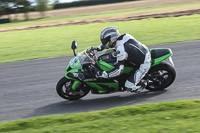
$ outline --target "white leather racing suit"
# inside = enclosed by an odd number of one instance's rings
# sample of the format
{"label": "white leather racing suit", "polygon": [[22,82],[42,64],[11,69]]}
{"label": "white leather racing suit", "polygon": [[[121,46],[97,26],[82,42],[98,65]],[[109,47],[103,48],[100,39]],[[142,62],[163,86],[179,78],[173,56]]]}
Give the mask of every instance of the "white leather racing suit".
{"label": "white leather racing suit", "polygon": [[[138,69],[135,69],[134,71],[125,83],[125,87],[134,91],[135,90],[136,90],[141,86],[137,86],[137,85],[140,81],[146,74],[150,68],[151,64],[151,56],[148,48],[143,44],[139,42],[132,36],[126,33],[119,36],[116,42],[116,46],[115,47],[118,54],[117,55],[117,60],[118,62],[114,70],[108,71],[107,70],[108,78],[110,78],[115,77],[120,75],[123,71],[124,67],[124,63],[127,62],[136,66],[138,66]],[[102,45],[98,47],[98,51],[100,51],[104,49]]]}

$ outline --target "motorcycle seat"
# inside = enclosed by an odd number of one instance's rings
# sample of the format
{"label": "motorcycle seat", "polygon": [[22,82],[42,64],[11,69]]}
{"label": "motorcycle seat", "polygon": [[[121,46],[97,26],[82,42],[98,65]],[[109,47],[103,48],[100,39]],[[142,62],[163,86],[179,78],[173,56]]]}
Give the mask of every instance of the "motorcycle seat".
{"label": "motorcycle seat", "polygon": [[154,59],[161,57],[170,53],[170,50],[168,49],[153,49],[149,50],[151,51],[151,58]]}

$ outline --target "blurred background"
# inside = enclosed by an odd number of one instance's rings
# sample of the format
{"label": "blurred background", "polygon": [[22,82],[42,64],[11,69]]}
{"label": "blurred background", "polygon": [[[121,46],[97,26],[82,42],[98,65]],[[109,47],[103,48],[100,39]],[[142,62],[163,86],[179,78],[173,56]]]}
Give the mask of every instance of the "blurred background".
{"label": "blurred background", "polygon": [[97,47],[100,43],[99,38],[99,32],[104,28],[108,26],[116,26],[122,33],[124,32],[132,34],[140,41],[147,45],[194,40],[199,39],[199,29],[198,31],[199,24],[200,4],[199,0],[173,0],[168,1],[160,0],[0,0],[0,63],[34,59],[61,56],[74,54],[70,51],[66,51],[66,49],[70,49],[71,41],[76,40],[80,43],[78,51],[80,51],[92,45]]}
{"label": "blurred background", "polygon": [[[40,18],[49,17],[53,15],[46,14],[43,12],[51,10],[68,8],[75,7],[88,6],[101,4],[112,3],[122,2],[129,1],[135,1],[133,0],[90,0],[0,0],[0,23],[7,23],[13,21],[17,21],[33,19]],[[29,13],[31,12],[38,12],[37,15],[32,13],[30,15]],[[57,14],[52,14],[55,16],[60,16]]]}
{"label": "blurred background", "polygon": [[[28,118],[30,117],[51,114],[56,114],[80,112],[85,112],[95,110],[101,110],[120,106],[124,106],[143,103],[165,101],[172,101],[187,99],[199,99],[199,85],[200,79],[199,72],[200,42],[200,0],[0,0],[0,101],[0,121],[5,121]],[[74,104],[73,102],[65,102],[55,94],[55,86],[60,77],[64,75],[66,67],[73,54],[71,48],[71,44],[74,39],[78,42],[78,48],[76,52],[79,52],[89,47],[100,45],[100,31],[109,26],[114,26],[118,28],[121,33],[128,33],[134,36],[137,40],[146,45],[155,45],[154,47],[167,47],[172,48],[174,61],[178,75],[176,82],[166,93],[151,93],[143,95],[143,98],[130,94],[108,97],[111,95],[105,96],[88,96],[82,101],[78,101]],[[190,128],[197,121],[188,125]],[[196,132],[200,131],[198,126],[193,126],[198,128]],[[183,130],[187,127],[183,124]],[[152,122],[147,121],[148,124],[142,124],[147,125]],[[157,45],[158,44],[167,44],[165,45]],[[164,131],[169,131],[164,128]],[[178,125],[176,123],[171,125]]]}

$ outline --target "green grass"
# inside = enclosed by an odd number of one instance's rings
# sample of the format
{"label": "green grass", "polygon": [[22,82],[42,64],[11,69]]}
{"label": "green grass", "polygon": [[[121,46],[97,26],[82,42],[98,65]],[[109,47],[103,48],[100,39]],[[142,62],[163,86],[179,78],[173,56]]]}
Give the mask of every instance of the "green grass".
{"label": "green grass", "polygon": [[0,28],[12,27],[21,26],[25,26],[33,24],[38,24],[42,23],[55,22],[64,21],[75,20],[84,19],[95,18],[104,17],[120,15],[132,14],[133,13],[144,12],[157,11],[173,9],[189,7],[199,6],[200,4],[199,2],[194,2],[196,3],[183,4],[173,5],[165,6],[161,6],[145,7],[130,9],[119,10],[113,11],[103,12],[87,14],[75,15],[65,16],[57,17],[53,17],[41,19],[31,20],[29,21],[15,22],[7,24],[2,24],[1,23]]}
{"label": "green grass", "polygon": [[150,104],[145,104],[141,105],[120,107],[109,109],[104,111],[100,111],[84,113],[69,114],[63,115],[48,116],[16,121],[4,123],[0,123],[0,132],[5,133],[53,133],[101,133],[123,133],[121,132],[128,133],[176,133],[200,133],[200,100],[186,100],[184,101],[169,102],[165,102]]}
{"label": "green grass", "polygon": [[0,63],[10,62],[17,61],[42,58],[69,55],[73,54],[70,48],[72,40],[77,40],[78,44],[78,51],[81,51],[86,48],[90,46],[98,46],[100,43],[99,37],[100,31],[104,28],[108,26],[116,26],[121,33],[127,33],[131,34],[138,40],[143,43],[147,45],[151,45],[158,44],[183,41],[196,40],[200,39],[200,15],[191,15],[193,16],[172,17],[168,18],[152,19],[148,19],[132,21],[111,22],[103,23],[96,23],[83,25],[69,26],[55,27],[39,29],[31,30],[13,31],[0,33]]}

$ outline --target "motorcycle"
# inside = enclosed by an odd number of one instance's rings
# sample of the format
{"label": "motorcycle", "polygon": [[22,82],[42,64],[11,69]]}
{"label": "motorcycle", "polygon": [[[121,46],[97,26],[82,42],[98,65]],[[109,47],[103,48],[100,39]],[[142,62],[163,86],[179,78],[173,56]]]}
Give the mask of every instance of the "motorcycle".
{"label": "motorcycle", "polygon": [[[77,49],[77,42],[73,40],[71,47],[74,53],[74,57],[70,60],[69,64],[66,69],[66,75],[59,80],[56,87],[57,94],[61,97],[65,99],[72,100],[77,100],[87,95],[91,91],[92,94],[108,94],[110,93],[126,91],[125,86],[125,82],[128,78],[133,70],[137,67],[127,62],[125,63],[123,73],[119,76],[112,78],[106,79],[100,78],[96,78],[95,74],[96,72],[96,68],[100,69],[103,71],[109,71],[115,68],[115,64],[117,63],[117,52],[113,49],[105,51],[104,53],[98,56],[96,54],[93,49],[87,49],[77,54],[76,55],[75,49]],[[176,73],[173,62],[172,57],[173,54],[171,48],[153,48],[149,50],[151,54],[152,62],[151,68],[139,84],[142,82],[146,81],[147,85],[144,88],[150,91],[156,91],[163,90],[171,85],[174,81],[176,77]]]}

